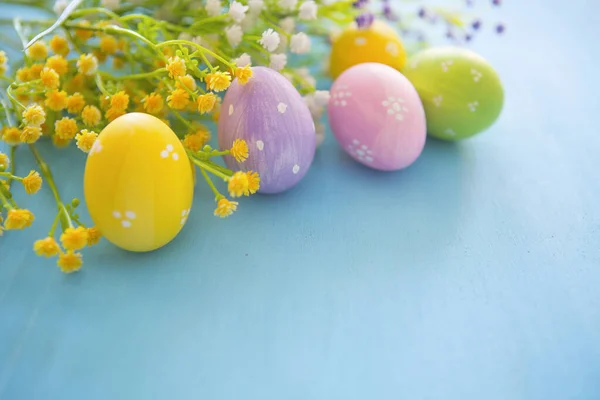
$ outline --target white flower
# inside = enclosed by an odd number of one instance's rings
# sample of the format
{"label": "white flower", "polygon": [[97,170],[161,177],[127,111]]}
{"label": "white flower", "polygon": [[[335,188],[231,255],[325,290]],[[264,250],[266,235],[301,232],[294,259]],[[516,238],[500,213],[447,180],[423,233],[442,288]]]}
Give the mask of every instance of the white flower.
{"label": "white flower", "polygon": [[242,22],[245,17],[245,14],[249,7],[242,4],[234,0],[230,5],[229,14],[235,22],[239,23]]}
{"label": "white flower", "polygon": [[284,52],[280,54],[271,54],[270,59],[270,68],[279,71],[283,69],[286,66],[287,62],[287,56]]}
{"label": "white flower", "polygon": [[236,47],[240,44],[242,40],[243,34],[242,28],[238,25],[232,25],[232,26],[228,28],[225,30],[226,36],[228,40],[232,47]]}
{"label": "white flower", "polygon": [[251,0],[248,2],[249,10],[250,14],[255,16],[259,15],[262,11],[264,7],[264,1],[262,0]]}
{"label": "white flower", "polygon": [[102,6],[110,10],[112,10],[116,9],[120,7],[120,0],[102,0],[101,3]]}
{"label": "white flower", "polygon": [[325,125],[322,123],[317,123],[315,127],[316,131],[316,147],[320,147],[323,142],[325,138]]}
{"label": "white flower", "polygon": [[299,9],[299,15],[300,19],[305,20],[315,20],[317,17],[317,11],[318,7],[314,1],[310,0],[311,1],[306,1],[302,3]]}
{"label": "white flower", "polygon": [[297,0],[279,0],[278,5],[285,10],[294,10],[297,4]]}
{"label": "white flower", "polygon": [[246,53],[241,54],[235,61],[234,59],[235,64],[239,67],[243,67],[247,65],[252,65],[251,56]]}
{"label": "white flower", "polygon": [[327,105],[330,99],[330,91],[318,90],[314,92],[314,96],[315,102],[317,106],[323,107]]}
{"label": "white flower", "polygon": [[290,17],[286,17],[280,21],[280,26],[284,31],[288,33],[292,33],[294,31],[295,27],[295,22],[294,18]]}
{"label": "white flower", "polygon": [[53,11],[58,15],[62,14],[63,10],[64,11],[68,4],[66,0],[56,0],[55,5],[54,3]]}
{"label": "white flower", "polygon": [[304,101],[312,115],[313,119],[317,120],[321,118],[325,110],[325,107],[328,103],[330,95],[328,91],[316,91],[313,93],[309,94],[304,97]]}
{"label": "white flower", "polygon": [[208,15],[212,17],[220,15],[222,10],[222,5],[220,1],[221,0],[207,0],[206,4],[205,9],[206,10]]}
{"label": "white flower", "polygon": [[290,47],[292,53],[303,54],[309,52],[311,47],[311,42],[309,37],[305,33],[301,32],[292,36],[291,41]]}
{"label": "white flower", "polygon": [[280,38],[279,34],[272,29],[268,29],[262,33],[262,38],[258,41],[264,48],[271,52],[277,49],[280,43]]}

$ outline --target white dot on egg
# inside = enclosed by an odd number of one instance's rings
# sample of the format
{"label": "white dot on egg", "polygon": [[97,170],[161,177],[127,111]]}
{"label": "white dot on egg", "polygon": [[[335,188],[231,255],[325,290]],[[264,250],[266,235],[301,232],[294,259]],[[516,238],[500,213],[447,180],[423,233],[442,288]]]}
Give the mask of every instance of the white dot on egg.
{"label": "white dot on egg", "polygon": [[356,139],[355,139],[351,142],[355,145],[359,145],[361,143]]}
{"label": "white dot on egg", "polygon": [[231,116],[233,114],[234,110],[234,106],[231,104],[229,107],[229,116]]}
{"label": "white dot on egg", "polygon": [[186,218],[182,218],[180,223],[182,224],[180,225],[184,225],[186,223],[187,219]]}
{"label": "white dot on egg", "polygon": [[355,44],[359,46],[363,46],[367,43],[367,39],[363,37],[357,37],[355,40]]}
{"label": "white dot on egg", "polygon": [[300,168],[301,167],[297,164],[296,163],[293,167],[292,171],[295,175],[296,174],[299,172]]}
{"label": "white dot on egg", "polygon": [[264,148],[264,142],[262,140],[258,140],[257,142],[256,140],[256,146],[259,151],[262,151]]}
{"label": "white dot on egg", "polygon": [[161,158],[167,158],[169,154],[167,150],[162,150],[160,154]]}
{"label": "white dot on egg", "polygon": [[282,114],[284,114],[285,113],[287,109],[287,105],[285,103],[281,102],[280,102],[277,107],[278,111]]}
{"label": "white dot on egg", "polygon": [[168,144],[166,147],[166,149],[168,152],[172,152],[174,149],[173,145],[172,144]]}
{"label": "white dot on egg", "polygon": [[122,217],[120,212],[118,211],[113,211],[113,217],[117,219],[121,219],[121,217]]}
{"label": "white dot on egg", "polygon": [[121,223],[124,228],[130,228],[132,224],[131,223],[130,221],[126,220],[122,220]]}
{"label": "white dot on egg", "polygon": [[177,153],[173,153],[172,155],[172,159],[176,161],[179,159],[179,154]]}
{"label": "white dot on egg", "polygon": [[399,55],[399,51],[398,47],[395,43],[391,42],[389,42],[386,46],[385,50],[391,55],[394,57],[396,57]]}
{"label": "white dot on egg", "polygon": [[187,212],[187,210],[183,210],[181,214],[182,217],[186,216]]}
{"label": "white dot on egg", "polygon": [[127,218],[132,220],[136,218],[136,214],[134,212],[130,211],[126,211],[125,215]]}

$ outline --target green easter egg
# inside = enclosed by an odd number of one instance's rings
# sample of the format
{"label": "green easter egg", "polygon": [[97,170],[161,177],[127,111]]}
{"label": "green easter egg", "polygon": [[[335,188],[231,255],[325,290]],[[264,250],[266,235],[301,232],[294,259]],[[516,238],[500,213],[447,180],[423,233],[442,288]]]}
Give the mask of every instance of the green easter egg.
{"label": "green easter egg", "polygon": [[504,91],[498,75],[491,65],[482,57],[471,50],[454,47],[440,47],[423,50],[411,57],[403,73],[412,82],[419,94],[426,113],[428,134],[437,138],[451,141],[465,139],[484,131],[492,125],[500,115],[504,100]]}

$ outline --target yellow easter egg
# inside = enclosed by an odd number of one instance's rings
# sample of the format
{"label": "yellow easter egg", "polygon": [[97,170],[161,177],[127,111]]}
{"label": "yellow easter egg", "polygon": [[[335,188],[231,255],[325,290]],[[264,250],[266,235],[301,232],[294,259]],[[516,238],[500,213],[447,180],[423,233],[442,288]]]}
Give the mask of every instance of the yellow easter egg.
{"label": "yellow easter egg", "polygon": [[194,182],[192,170],[184,148],[177,136],[165,123],[153,116],[142,113],[128,113],[114,120],[102,130],[88,155],[84,176],[84,195],[91,219],[108,241],[123,249],[136,252],[152,251],[165,245],[175,238],[186,222],[192,205]]}
{"label": "yellow easter egg", "polygon": [[329,62],[331,75],[334,79],[347,69],[355,65],[368,62],[381,63],[400,70],[404,67],[406,60],[406,51],[395,29],[385,22],[380,20],[375,20],[368,28],[359,28],[355,22],[333,39],[332,49]]}

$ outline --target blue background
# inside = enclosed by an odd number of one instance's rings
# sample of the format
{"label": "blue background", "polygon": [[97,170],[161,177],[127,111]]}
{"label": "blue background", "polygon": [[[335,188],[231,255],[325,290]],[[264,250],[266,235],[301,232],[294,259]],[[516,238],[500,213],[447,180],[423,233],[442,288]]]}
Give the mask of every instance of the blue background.
{"label": "blue background", "polygon": [[[471,46],[493,62],[506,86],[506,105],[500,120],[484,134],[456,145],[429,140],[423,155],[410,169],[396,173],[377,173],[352,162],[329,135],[306,179],[291,192],[275,197],[259,196],[243,201],[239,213],[225,221],[211,216],[214,205],[206,185],[199,185],[191,218],[177,239],[161,251],[134,256],[104,243],[85,252],[84,270],[74,275],[62,275],[53,262],[35,257],[30,246],[51,224],[52,199],[48,190],[25,201],[38,217],[32,229],[9,233],[0,239],[0,399],[326,399],[528,399],[600,399],[600,135],[596,121],[600,107],[597,46],[600,28],[595,1],[514,1],[489,17],[506,20],[508,30],[502,39],[488,34]],[[64,198],[82,197],[83,154],[73,149],[51,156]],[[20,151],[20,174],[33,165],[26,151]],[[44,155],[54,151],[42,146]]]}

